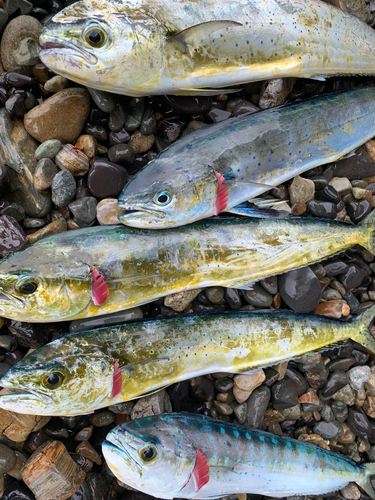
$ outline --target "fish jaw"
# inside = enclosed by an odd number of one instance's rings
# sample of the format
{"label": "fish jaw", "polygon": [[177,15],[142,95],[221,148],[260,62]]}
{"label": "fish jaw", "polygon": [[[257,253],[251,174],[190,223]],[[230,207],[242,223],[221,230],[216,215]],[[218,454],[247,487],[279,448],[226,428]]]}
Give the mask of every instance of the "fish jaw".
{"label": "fish jaw", "polygon": [[173,224],[171,226],[163,224],[163,221],[166,217],[165,213],[161,211],[151,210],[146,208],[119,202],[118,205],[118,209],[125,212],[117,217],[122,224],[142,229],[146,227],[154,229],[159,228],[174,227]]}
{"label": "fish jaw", "polygon": [[2,386],[7,389],[11,389],[12,393],[8,394],[0,394],[0,408],[9,411],[11,411],[23,414],[44,415],[59,415],[54,410],[52,403],[52,398],[49,396],[35,391],[31,392],[16,388],[11,382],[5,380],[6,376],[5,374],[1,383]]}

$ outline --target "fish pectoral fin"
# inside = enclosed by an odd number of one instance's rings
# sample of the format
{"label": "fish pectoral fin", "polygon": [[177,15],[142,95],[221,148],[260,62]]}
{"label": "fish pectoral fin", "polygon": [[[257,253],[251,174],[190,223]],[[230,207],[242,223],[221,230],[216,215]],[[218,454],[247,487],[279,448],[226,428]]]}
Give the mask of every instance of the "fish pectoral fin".
{"label": "fish pectoral fin", "polygon": [[229,20],[217,20],[215,21],[210,21],[198,24],[185,29],[179,32],[172,36],[167,38],[168,41],[174,41],[178,42],[181,48],[182,52],[186,52],[187,45],[195,46],[199,46],[203,40],[213,33],[217,31],[225,29],[225,28],[242,26],[242,24],[238,22]]}
{"label": "fish pectoral fin", "polygon": [[269,219],[276,219],[292,217],[287,211],[269,209],[261,208],[253,207],[255,208],[249,207],[243,207],[241,204],[236,206],[229,209],[225,209],[225,211],[233,214],[256,218]]}
{"label": "fish pectoral fin", "polygon": [[196,449],[196,460],[194,468],[191,475],[194,482],[195,491],[198,492],[209,480],[209,467],[207,459],[202,451]]}

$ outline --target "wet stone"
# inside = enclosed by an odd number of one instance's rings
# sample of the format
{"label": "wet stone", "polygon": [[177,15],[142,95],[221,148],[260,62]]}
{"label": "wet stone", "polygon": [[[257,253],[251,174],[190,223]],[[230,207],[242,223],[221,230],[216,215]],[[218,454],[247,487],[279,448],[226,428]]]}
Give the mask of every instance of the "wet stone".
{"label": "wet stone", "polygon": [[324,405],[320,412],[322,419],[326,422],[332,422],[335,420],[335,416],[330,405]]}
{"label": "wet stone", "polygon": [[340,423],[334,421],[330,422],[326,422],[322,420],[315,424],[313,428],[314,433],[320,435],[324,439],[333,440],[337,440],[343,435],[344,431]]}
{"label": "wet stone", "polygon": [[153,111],[151,108],[147,108],[143,116],[141,125],[140,130],[141,134],[148,136],[154,133],[156,126],[157,122]]}
{"label": "wet stone", "polygon": [[93,224],[96,216],[97,202],[94,197],[84,197],[69,203],[68,206],[74,217],[73,221],[81,227],[87,227]]}
{"label": "wet stone", "polygon": [[52,200],[58,207],[62,207],[67,205],[73,198],[76,192],[76,183],[74,177],[71,172],[66,170],[62,170],[54,176],[51,184],[52,192]]}
{"label": "wet stone", "polygon": [[108,127],[112,132],[116,132],[120,130],[124,127],[125,123],[125,112],[122,106],[118,103],[117,103],[114,110],[111,112],[109,118],[108,123]]}
{"label": "wet stone", "polygon": [[45,83],[44,88],[47,92],[56,93],[62,90],[67,87],[69,83],[68,79],[62,76],[54,76],[46,82]]}
{"label": "wet stone", "polygon": [[341,261],[337,261],[333,260],[335,261],[330,261],[326,264],[324,266],[324,270],[326,275],[331,277],[344,273],[346,273],[348,269],[348,265],[345,262]]}
{"label": "wet stone", "polygon": [[116,106],[116,100],[114,95],[110,93],[91,88],[88,88],[89,94],[90,92],[91,97],[96,105],[102,112],[106,113],[110,113],[114,111]]}
{"label": "wet stone", "polygon": [[107,500],[108,496],[109,486],[106,478],[98,473],[94,472],[89,472],[87,475],[86,481],[89,488],[90,494],[89,498],[97,500]]}
{"label": "wet stone", "polygon": [[91,194],[97,198],[117,197],[129,179],[128,174],[125,168],[105,160],[95,160],[93,163],[89,173],[87,183]]}
{"label": "wet stone", "polygon": [[265,370],[264,368],[265,377],[266,377],[263,383],[265,386],[269,387],[273,385],[273,383],[274,383],[279,380],[279,373],[273,368],[266,368]]}
{"label": "wet stone", "polygon": [[249,398],[246,403],[247,405],[247,412],[245,424],[247,427],[254,428],[260,428],[264,415],[266,411],[271,398],[271,392],[269,388],[262,385],[254,390]]}
{"label": "wet stone", "polygon": [[23,118],[26,112],[25,102],[23,96],[19,94],[14,94],[10,97],[9,97],[5,103],[5,108],[6,110],[12,118]]}
{"label": "wet stone", "polygon": [[91,424],[95,427],[103,427],[112,424],[114,421],[115,417],[114,413],[108,410],[105,410],[100,412],[93,415],[90,419]]}
{"label": "wet stone", "polygon": [[39,145],[35,152],[35,156],[36,160],[40,160],[44,158],[46,158],[53,159],[57,154],[61,148],[62,144],[61,141],[57,140],[48,140]]}
{"label": "wet stone", "polygon": [[51,159],[43,158],[38,163],[35,172],[33,181],[35,189],[38,191],[42,191],[51,187],[52,181],[54,177],[59,171],[59,170]]}
{"label": "wet stone", "polygon": [[23,230],[16,220],[11,217],[3,214],[0,218],[0,255],[4,257],[13,252],[23,247],[29,243],[29,241],[26,236]]}
{"label": "wet stone", "polygon": [[213,122],[216,123],[221,122],[228,119],[231,115],[232,114],[228,111],[222,110],[217,108],[213,108],[209,111],[208,115]]}
{"label": "wet stone", "polygon": [[294,369],[290,367],[288,367],[285,373],[285,378],[291,380],[294,384],[297,394],[298,397],[307,392],[309,386],[302,374],[297,370]]}
{"label": "wet stone", "polygon": [[224,297],[229,306],[232,310],[239,310],[242,304],[240,295],[238,290],[237,290],[233,288],[225,288],[224,291]]}
{"label": "wet stone", "polygon": [[342,423],[347,419],[348,413],[348,408],[347,406],[344,402],[336,400],[332,402],[331,407],[333,413],[335,417],[338,422]]}
{"label": "wet stone", "polygon": [[365,383],[369,380],[371,373],[369,366],[365,365],[366,366],[359,366],[352,368],[348,371],[349,381],[352,388],[358,391],[362,390]]}
{"label": "wet stone", "polygon": [[110,161],[119,165],[126,166],[133,164],[135,158],[134,151],[130,145],[126,144],[116,144],[109,149],[107,154]]}
{"label": "wet stone", "polygon": [[372,434],[373,430],[371,425],[367,417],[362,410],[353,408],[349,408],[348,415],[347,424],[350,430],[357,436],[368,438]]}
{"label": "wet stone", "polygon": [[322,395],[325,399],[330,397],[342,388],[348,384],[348,377],[347,373],[338,371],[332,374],[328,379],[325,385],[322,390]]}
{"label": "wet stone", "polygon": [[222,287],[210,287],[205,290],[205,293],[209,301],[213,304],[219,304],[223,301],[224,295],[224,288]]}
{"label": "wet stone", "polygon": [[262,280],[259,282],[262,287],[269,293],[274,296],[278,291],[278,289],[277,276],[271,276],[273,277],[266,278]]}
{"label": "wet stone", "polygon": [[301,313],[306,313],[314,311],[321,297],[321,286],[319,280],[309,267],[305,267],[284,273],[278,277],[279,289],[281,297],[288,306],[296,312]]}
{"label": "wet stone", "polygon": [[213,99],[212,97],[196,96],[198,97],[190,96],[164,96],[164,99],[177,111],[185,114],[192,115],[199,115],[207,113],[210,110]]}
{"label": "wet stone", "polygon": [[96,209],[96,217],[100,225],[117,224],[119,223],[118,216],[124,212],[117,208],[117,200],[110,198],[105,198],[98,203]]}
{"label": "wet stone", "polygon": [[247,417],[247,403],[245,402],[241,404],[237,404],[234,408],[234,413],[237,419],[242,426],[245,422]]}
{"label": "wet stone", "polygon": [[167,393],[164,389],[152,395],[144,397],[138,400],[133,408],[131,415],[132,420],[148,416],[158,415],[164,413],[168,413],[172,411],[171,403]]}
{"label": "wet stone", "polygon": [[82,441],[77,447],[75,452],[86,458],[99,465],[101,465],[102,461],[99,455],[96,451],[88,441]]}
{"label": "wet stone", "polygon": [[226,392],[233,388],[234,384],[233,379],[226,377],[218,379],[215,382],[215,388],[220,392]]}
{"label": "wet stone", "polygon": [[344,177],[333,177],[331,181],[330,180],[329,185],[333,187],[341,197],[351,193],[352,189],[352,186],[348,178]]}
{"label": "wet stone", "polygon": [[44,432],[49,436],[55,439],[59,440],[63,440],[68,438],[69,436],[69,432],[67,428],[61,423],[63,422],[53,419],[51,419],[43,429]]}
{"label": "wet stone", "polygon": [[336,204],[328,201],[311,200],[307,202],[307,208],[311,214],[317,217],[327,219],[335,219],[337,215],[337,209]]}
{"label": "wet stone", "polygon": [[355,358],[343,358],[335,360],[334,360],[328,363],[327,368],[328,368],[330,372],[338,371],[342,371],[344,372],[348,370],[355,362]]}
{"label": "wet stone", "polygon": [[373,158],[361,147],[356,150],[354,155],[336,162],[334,166],[334,175],[338,177],[345,177],[349,179],[362,179],[371,176],[375,175],[375,162]]}
{"label": "wet stone", "polygon": [[7,446],[1,443],[0,444],[0,474],[5,474],[11,470],[15,466],[16,462],[16,456],[13,450]]}
{"label": "wet stone", "polygon": [[130,134],[124,128],[117,132],[110,132],[108,139],[109,139],[109,146],[111,147],[114,145],[118,144],[127,143],[128,142],[130,138]]}
{"label": "wet stone", "polygon": [[371,203],[367,200],[361,200],[360,202],[356,203],[354,202],[348,203],[346,207],[347,213],[354,224],[356,224],[363,220],[365,216],[369,214],[372,209],[372,207]]}
{"label": "wet stone", "polygon": [[305,203],[314,198],[315,186],[311,180],[303,178],[297,175],[293,180],[289,187],[289,194],[291,206],[299,202],[303,202]]}
{"label": "wet stone", "polygon": [[260,308],[266,308],[271,306],[273,298],[271,294],[266,291],[259,283],[254,283],[256,284],[251,285],[248,290],[242,290],[242,294],[247,303]]}
{"label": "wet stone", "polygon": [[348,266],[347,271],[338,277],[339,280],[342,284],[346,290],[357,288],[361,284],[363,280],[366,275],[365,271],[354,264]]}
{"label": "wet stone", "polygon": [[326,302],[318,304],[318,305],[315,311],[316,314],[324,315],[331,318],[335,318],[339,319],[343,316],[347,316],[350,312],[350,308],[343,300],[339,299],[333,299],[335,300],[330,300]]}
{"label": "wet stone", "polygon": [[296,386],[292,379],[285,379],[278,382],[272,386],[272,403],[274,408],[278,410],[283,410],[289,408],[298,404],[298,394]]}

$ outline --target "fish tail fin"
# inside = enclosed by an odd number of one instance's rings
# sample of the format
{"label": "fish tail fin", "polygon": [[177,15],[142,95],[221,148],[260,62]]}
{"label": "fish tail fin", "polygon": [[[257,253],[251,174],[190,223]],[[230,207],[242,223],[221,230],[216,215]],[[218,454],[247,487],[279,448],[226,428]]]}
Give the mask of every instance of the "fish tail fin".
{"label": "fish tail fin", "polygon": [[363,241],[359,242],[363,246],[371,253],[375,255],[375,210],[374,210],[360,222],[359,226],[363,233]]}
{"label": "fish tail fin", "polygon": [[370,331],[370,326],[375,317],[375,305],[372,305],[359,315],[354,322],[355,324],[353,329],[352,340],[356,341],[365,347],[375,357],[375,341],[373,336]]}
{"label": "fish tail fin", "polygon": [[367,463],[362,465],[362,469],[360,478],[356,481],[360,488],[364,490],[367,494],[369,496],[374,500],[375,500],[375,491],[372,485],[370,480],[371,476],[375,475],[375,463]]}

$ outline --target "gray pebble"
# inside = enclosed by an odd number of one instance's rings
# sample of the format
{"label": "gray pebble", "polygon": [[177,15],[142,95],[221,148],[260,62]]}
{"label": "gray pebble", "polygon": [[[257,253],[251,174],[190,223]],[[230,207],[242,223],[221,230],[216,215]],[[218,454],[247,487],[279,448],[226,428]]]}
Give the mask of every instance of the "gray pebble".
{"label": "gray pebble", "polygon": [[271,276],[260,281],[259,283],[266,291],[272,295],[275,295],[278,291],[278,287],[277,276]]}
{"label": "gray pebble", "polygon": [[52,199],[53,203],[59,207],[66,206],[73,199],[76,192],[76,183],[73,175],[70,171],[64,170],[60,170],[54,177],[51,184],[52,192]]}
{"label": "gray pebble", "polygon": [[205,290],[205,294],[210,302],[213,304],[221,304],[224,298],[224,288],[215,286],[214,287],[210,287]]}
{"label": "gray pebble", "polygon": [[125,402],[124,402],[109,406],[109,410],[115,414],[123,414],[130,415],[135,403],[134,401],[127,401]]}
{"label": "gray pebble", "polygon": [[90,419],[90,423],[95,427],[103,427],[109,425],[113,423],[115,419],[115,414],[109,410],[105,410],[105,411],[100,412],[93,415]]}
{"label": "gray pebble", "polygon": [[110,161],[117,164],[125,167],[132,164],[134,162],[135,156],[133,148],[127,144],[119,143],[121,144],[116,144],[109,149],[107,154]]}
{"label": "gray pebble", "polygon": [[241,404],[236,404],[234,408],[234,413],[238,420],[241,425],[242,425],[245,423],[247,416],[247,403],[245,402]]}
{"label": "gray pebble", "polygon": [[260,427],[262,420],[268,406],[271,396],[271,392],[269,388],[265,386],[260,386],[253,391],[247,401],[247,407],[246,426],[256,429]]}
{"label": "gray pebble", "polygon": [[34,177],[33,181],[34,187],[37,191],[43,191],[51,187],[54,176],[60,171],[52,160],[47,158],[42,158],[37,164],[36,171],[35,169]]}
{"label": "gray pebble", "polygon": [[116,100],[114,95],[110,93],[95,89],[87,88],[93,100],[99,109],[105,113],[109,113],[113,112],[116,106]]}
{"label": "gray pebble", "polygon": [[61,141],[54,139],[50,140],[48,140],[44,142],[39,145],[35,152],[35,157],[37,160],[41,160],[42,158],[46,158],[53,159],[61,149],[62,145]]}
{"label": "gray pebble", "polygon": [[152,109],[148,108],[144,113],[140,129],[141,133],[146,136],[150,135],[155,131],[157,122],[156,121],[155,115]]}
{"label": "gray pebble", "polygon": [[340,423],[336,421],[328,422],[322,420],[316,423],[313,428],[314,432],[319,435],[324,439],[332,440],[336,440],[340,438],[344,434],[344,430]]}
{"label": "gray pebble", "polygon": [[243,290],[242,292],[243,296],[247,303],[252,305],[256,307],[264,308],[271,307],[273,299],[272,295],[265,290],[259,283],[255,283],[249,287],[249,290]]}
{"label": "gray pebble", "polygon": [[349,381],[350,384],[353,389],[359,391],[363,389],[364,383],[368,381],[370,377],[371,373],[369,366],[365,365],[366,366],[359,366],[352,368],[348,371]]}
{"label": "gray pebble", "polygon": [[129,113],[126,117],[125,124],[125,128],[128,132],[132,132],[138,129],[141,124],[144,111],[144,98],[132,98],[129,104]]}
{"label": "gray pebble", "polygon": [[306,313],[313,312],[318,304],[321,296],[321,285],[316,275],[311,270],[309,267],[305,267],[284,273],[278,277],[279,290],[281,297],[288,306],[296,312],[301,313]]}
{"label": "gray pebble", "polygon": [[29,229],[38,229],[44,227],[47,223],[46,219],[42,218],[30,218],[28,217],[24,219],[22,223],[23,227]]}
{"label": "gray pebble", "polygon": [[234,384],[232,379],[230,378],[224,377],[226,378],[221,378],[216,380],[215,383],[215,387],[218,391],[223,393],[228,391],[233,388]]}
{"label": "gray pebble", "polygon": [[0,8],[0,28],[4,27],[7,23],[9,15],[8,14],[6,10],[2,8]]}
{"label": "gray pebble", "polygon": [[333,289],[329,287],[322,292],[322,298],[326,300],[341,300],[342,298],[341,294],[336,290]]}
{"label": "gray pebble", "polygon": [[11,470],[15,465],[17,460],[14,451],[7,446],[1,443],[0,444],[0,474],[5,474]]}
{"label": "gray pebble", "polygon": [[238,290],[231,288],[225,288],[224,295],[224,297],[229,306],[232,310],[239,310],[242,304],[241,302],[241,298]]}
{"label": "gray pebble", "polygon": [[16,203],[12,203],[0,211],[0,215],[6,215],[11,217],[17,221],[17,222],[21,221],[25,219],[25,210],[21,206]]}
{"label": "gray pebble", "polygon": [[110,114],[108,124],[109,129],[113,132],[117,132],[119,131],[124,127],[125,123],[125,112],[122,107],[119,103],[117,103],[115,108]]}
{"label": "gray pebble", "polygon": [[326,422],[331,422],[335,420],[335,416],[331,408],[332,407],[328,405],[324,405],[320,412],[322,419]]}
{"label": "gray pebble", "polygon": [[73,214],[74,218],[73,220],[81,227],[87,227],[91,225],[95,221],[96,215],[97,200],[93,197],[87,196],[73,201],[68,205],[69,209]]}
{"label": "gray pebble", "polygon": [[8,351],[14,351],[17,347],[17,343],[15,339],[12,335],[0,335],[0,347],[1,347]]}

